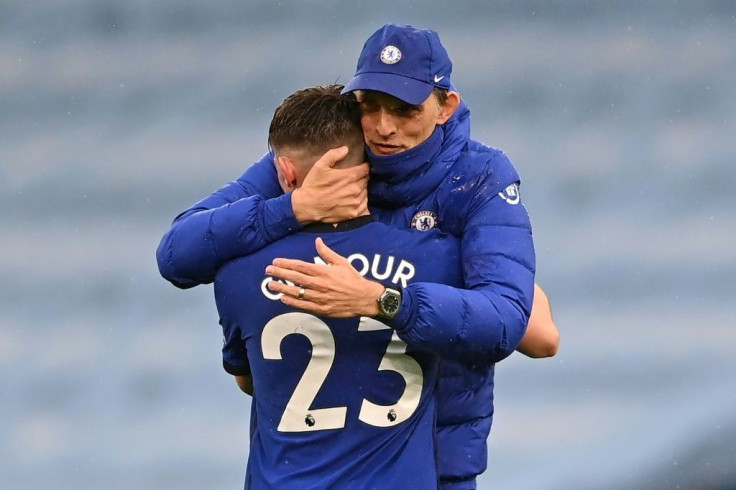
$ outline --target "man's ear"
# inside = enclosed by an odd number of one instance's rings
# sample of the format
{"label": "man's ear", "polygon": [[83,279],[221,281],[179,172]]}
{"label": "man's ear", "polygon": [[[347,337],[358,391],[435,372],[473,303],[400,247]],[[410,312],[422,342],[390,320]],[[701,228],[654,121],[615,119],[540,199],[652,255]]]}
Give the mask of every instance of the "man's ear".
{"label": "man's ear", "polygon": [[448,96],[444,103],[440,105],[440,114],[437,121],[437,125],[441,125],[448,121],[460,105],[460,97],[458,93],[454,91],[448,91]]}
{"label": "man's ear", "polygon": [[296,173],[295,166],[293,161],[290,157],[286,156],[277,156],[276,159],[276,163],[280,172],[279,172],[283,179],[282,184],[287,188],[293,190],[296,186]]}

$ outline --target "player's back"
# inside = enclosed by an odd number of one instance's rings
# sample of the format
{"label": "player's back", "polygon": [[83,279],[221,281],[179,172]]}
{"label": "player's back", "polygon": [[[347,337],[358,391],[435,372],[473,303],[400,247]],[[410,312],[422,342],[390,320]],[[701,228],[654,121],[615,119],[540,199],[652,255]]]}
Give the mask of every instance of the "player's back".
{"label": "player's back", "polygon": [[247,257],[235,260],[221,267],[215,282],[215,294],[226,339],[225,362],[229,342],[245,344],[255,387],[254,402],[257,427],[252,435],[246,488],[306,489],[311,488],[435,488],[437,483],[434,444],[434,397],[438,360],[433,355],[408,348],[387,325],[370,318],[335,319],[308,314],[283,305],[266,287],[265,269],[275,257],[295,258],[313,262],[317,254],[313,242],[318,235],[336,252],[348,258],[358,271],[372,279],[402,287],[414,281],[455,284],[459,283],[459,250],[455,239],[440,233],[396,230],[362,217],[334,228],[323,225],[306,229]]}

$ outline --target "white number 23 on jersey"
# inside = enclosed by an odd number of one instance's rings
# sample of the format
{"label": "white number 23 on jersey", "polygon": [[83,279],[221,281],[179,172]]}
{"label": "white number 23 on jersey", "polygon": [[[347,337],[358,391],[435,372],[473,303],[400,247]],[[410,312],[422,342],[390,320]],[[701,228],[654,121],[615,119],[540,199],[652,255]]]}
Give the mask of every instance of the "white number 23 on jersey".
{"label": "white number 23 on jersey", "polygon": [[[292,334],[302,334],[312,343],[312,356],[283,413],[278,428],[282,432],[302,432],[344,428],[348,407],[343,406],[315,409],[309,409],[328,375],[335,357],[335,342],[331,330],[323,321],[312,315],[301,312],[292,312],[275,317],[264,326],[261,341],[264,359],[281,360],[280,346],[283,339]],[[396,403],[391,405],[377,405],[363,398],[358,418],[363,422],[374,426],[383,427],[393,426],[407,420],[415,411],[420,401],[423,379],[422,369],[416,360],[406,354],[406,345],[394,332],[379,366],[378,371],[388,370],[398,373],[405,381],[405,391]],[[390,328],[371,318],[361,317],[358,331],[370,331]]]}

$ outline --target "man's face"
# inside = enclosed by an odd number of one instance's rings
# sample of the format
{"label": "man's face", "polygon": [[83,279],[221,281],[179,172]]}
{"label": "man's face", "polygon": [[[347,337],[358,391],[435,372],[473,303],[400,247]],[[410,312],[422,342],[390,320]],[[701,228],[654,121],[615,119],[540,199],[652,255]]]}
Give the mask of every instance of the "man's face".
{"label": "man's face", "polygon": [[366,144],[373,153],[379,155],[391,155],[405,151],[417,146],[429,138],[437,124],[443,124],[448,118],[433,93],[421,105],[411,105],[399,99],[382,92],[363,90],[355,92],[361,108],[361,120]]}

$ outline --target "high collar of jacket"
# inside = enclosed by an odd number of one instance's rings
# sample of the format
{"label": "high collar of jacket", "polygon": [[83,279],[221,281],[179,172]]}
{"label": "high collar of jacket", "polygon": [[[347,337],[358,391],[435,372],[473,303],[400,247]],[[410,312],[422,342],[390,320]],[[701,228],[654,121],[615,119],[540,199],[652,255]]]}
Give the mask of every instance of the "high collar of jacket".
{"label": "high collar of jacket", "polygon": [[371,165],[371,177],[369,185],[369,202],[374,206],[391,208],[408,205],[422,200],[440,185],[470,137],[470,111],[463,101],[453,115],[444,125],[437,126],[429,138],[416,147],[394,155],[379,156],[366,149]]}

